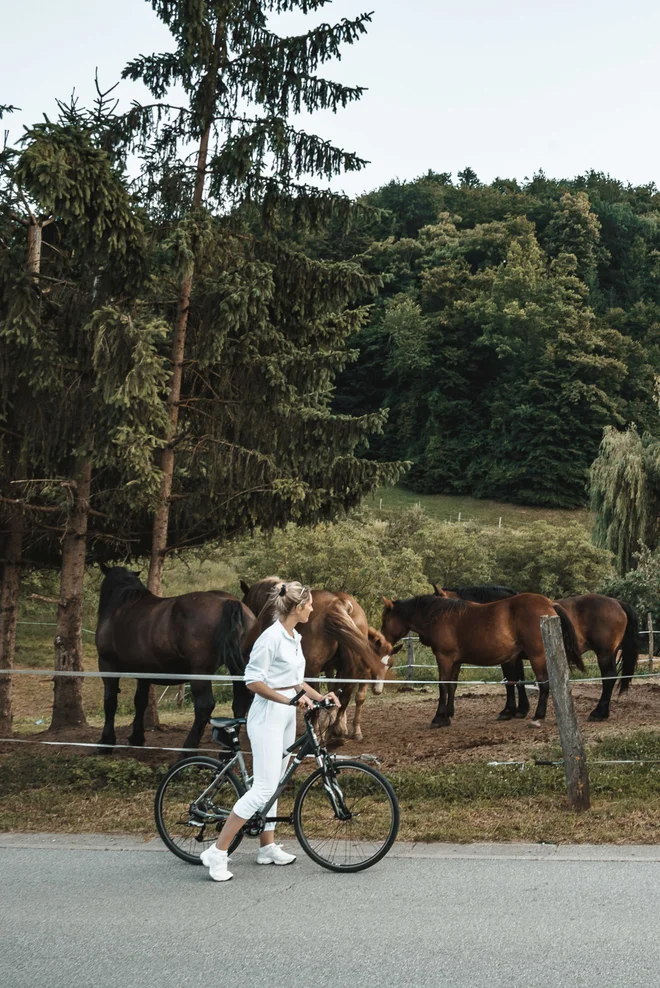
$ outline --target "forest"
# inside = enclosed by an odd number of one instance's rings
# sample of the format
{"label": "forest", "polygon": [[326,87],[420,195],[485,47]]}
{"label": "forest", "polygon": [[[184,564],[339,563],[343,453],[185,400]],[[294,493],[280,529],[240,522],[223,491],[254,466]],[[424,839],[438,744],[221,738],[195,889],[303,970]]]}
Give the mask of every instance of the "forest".
{"label": "forest", "polygon": [[469,167],[456,176],[430,171],[414,182],[394,181],[364,197],[363,205],[375,211],[359,221],[348,237],[330,233],[313,248],[334,258],[358,256],[365,271],[383,280],[368,322],[350,340],[360,356],[339,378],[335,402],[337,410],[357,415],[389,408],[384,434],[372,441],[370,456],[413,463],[403,482],[418,492],[451,492],[528,504],[570,508],[587,503],[589,471],[607,426],[621,430],[634,423],[640,434],[659,435],[656,377],[660,368],[660,194],[653,184],[634,188],[596,171],[571,179],[549,179],[541,173],[523,181],[499,179],[484,185]]}

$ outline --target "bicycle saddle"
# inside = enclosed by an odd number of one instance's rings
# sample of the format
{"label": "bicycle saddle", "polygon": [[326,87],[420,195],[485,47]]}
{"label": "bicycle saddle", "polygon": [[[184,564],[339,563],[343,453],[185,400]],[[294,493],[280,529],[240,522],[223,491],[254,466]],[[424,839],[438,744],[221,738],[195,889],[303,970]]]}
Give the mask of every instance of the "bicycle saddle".
{"label": "bicycle saddle", "polygon": [[210,719],[210,725],[213,727],[226,729],[246,724],[246,718],[233,718],[219,717]]}

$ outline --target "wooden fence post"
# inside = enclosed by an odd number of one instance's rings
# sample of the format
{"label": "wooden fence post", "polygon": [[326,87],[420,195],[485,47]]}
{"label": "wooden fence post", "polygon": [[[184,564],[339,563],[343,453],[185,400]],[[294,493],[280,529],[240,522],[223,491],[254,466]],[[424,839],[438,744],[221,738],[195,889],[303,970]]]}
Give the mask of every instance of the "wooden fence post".
{"label": "wooden fence post", "polygon": [[407,672],[407,679],[412,681],[413,677],[414,649],[412,636],[412,632],[410,630],[407,637],[407,663],[408,667]]}
{"label": "wooden fence post", "polygon": [[564,760],[568,799],[570,806],[579,811],[590,809],[590,793],[589,778],[585,753],[569,683],[569,671],[564,646],[560,620],[558,616],[541,616],[541,629],[546,655],[550,689],[555,711]]}
{"label": "wooden fence post", "polygon": [[648,638],[649,642],[648,661],[648,666],[649,672],[653,673],[654,645],[653,618],[652,612],[648,612],[647,616]]}

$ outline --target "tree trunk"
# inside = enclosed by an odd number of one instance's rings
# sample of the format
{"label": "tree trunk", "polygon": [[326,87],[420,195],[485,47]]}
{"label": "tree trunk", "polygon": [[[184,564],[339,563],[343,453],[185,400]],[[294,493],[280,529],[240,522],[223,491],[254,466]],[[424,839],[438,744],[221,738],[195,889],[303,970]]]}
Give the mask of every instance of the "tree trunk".
{"label": "tree trunk", "polygon": [[[189,273],[182,279],[174,324],[171,359],[172,365],[172,374],[167,402],[168,412],[168,425],[165,445],[161,454],[160,465],[162,476],[158,505],[154,516],[150,562],[147,586],[152,593],[161,596],[162,576],[168,541],[169,516],[174,468],[174,443],[177,431],[187,328],[194,276],[194,261]],[[220,51],[224,22],[219,19],[216,28],[214,43],[208,70],[201,84],[206,90],[206,125],[200,139],[197,158],[195,186],[192,205],[194,211],[202,206],[210,137],[214,111],[216,78],[220,64]],[[155,689],[152,685],[145,717],[145,727],[157,727],[159,722]]]}
{"label": "tree trunk", "polygon": [[[6,557],[3,569],[2,585],[0,591],[0,669],[13,669],[19,599],[24,522],[23,515],[18,511],[12,511],[9,517],[9,531],[6,543]],[[5,737],[11,734],[13,721],[12,698],[12,676],[0,676],[0,734]]]}
{"label": "tree trunk", "polygon": [[[12,510],[9,516],[9,531],[5,545],[6,555],[0,588],[0,669],[12,669],[14,664],[16,633],[20,591],[21,569],[25,520],[19,510]],[[39,220],[32,217],[24,220],[27,243],[26,269],[33,274],[38,274],[40,270],[44,226],[49,224],[50,220]],[[12,697],[12,681],[10,676],[0,676],[0,734],[11,734],[13,720]]]}
{"label": "tree trunk", "polygon": [[[63,540],[60,591],[55,642],[55,671],[83,671],[82,619],[83,605],[83,585],[85,572],[86,546],[92,467],[90,455],[78,459],[74,474],[73,503]],[[87,725],[82,700],[82,679],[55,676],[54,697],[51,729]]]}

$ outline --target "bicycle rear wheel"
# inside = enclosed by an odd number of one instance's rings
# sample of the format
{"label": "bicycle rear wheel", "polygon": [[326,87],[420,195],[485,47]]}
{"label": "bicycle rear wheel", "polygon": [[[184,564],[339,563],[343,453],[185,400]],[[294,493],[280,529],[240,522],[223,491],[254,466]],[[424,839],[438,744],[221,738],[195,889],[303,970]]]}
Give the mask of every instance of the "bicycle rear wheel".
{"label": "bicycle rear wheel", "polygon": [[[201,864],[200,855],[216,840],[228,813],[235,802],[246,791],[242,782],[232,771],[223,773],[223,763],[213,758],[199,755],[182,760],[172,766],[161,782],[156,793],[154,808],[156,825],[161,838],[170,850],[184,861],[194,864]],[[240,843],[244,833],[239,832],[230,845],[230,854]]]}
{"label": "bicycle rear wheel", "polygon": [[328,766],[328,780],[333,790],[340,812],[338,816],[325,784],[324,769],[319,768],[304,781],[298,794],[293,813],[295,831],[303,850],[316,862],[327,869],[340,872],[356,872],[372,866],[385,856],[396,839],[399,826],[399,808],[397,798],[388,780],[375,769],[359,761],[341,760]]}

